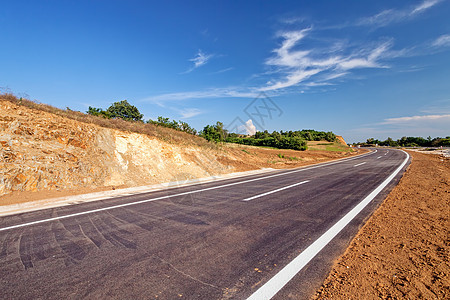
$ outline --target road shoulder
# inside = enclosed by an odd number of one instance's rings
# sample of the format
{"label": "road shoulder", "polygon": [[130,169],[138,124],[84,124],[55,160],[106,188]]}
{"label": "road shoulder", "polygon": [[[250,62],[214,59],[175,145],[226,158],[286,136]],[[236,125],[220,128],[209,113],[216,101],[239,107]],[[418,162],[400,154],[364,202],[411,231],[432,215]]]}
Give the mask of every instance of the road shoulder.
{"label": "road shoulder", "polygon": [[400,182],[357,234],[346,251],[337,261],[319,291],[314,295],[312,299],[346,298],[350,299],[407,298],[446,299],[450,297],[449,258],[449,223],[450,199],[449,195],[450,175],[450,160],[439,156],[410,152],[412,163]]}

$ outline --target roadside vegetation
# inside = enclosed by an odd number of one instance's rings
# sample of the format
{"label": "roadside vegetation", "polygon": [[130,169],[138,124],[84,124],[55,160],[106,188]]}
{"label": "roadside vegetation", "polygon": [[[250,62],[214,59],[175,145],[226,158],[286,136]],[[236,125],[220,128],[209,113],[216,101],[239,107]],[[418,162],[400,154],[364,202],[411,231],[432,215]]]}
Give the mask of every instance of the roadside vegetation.
{"label": "roadside vegetation", "polygon": [[214,125],[206,125],[199,135],[210,141],[217,142],[223,142],[255,146],[267,147],[281,149],[306,150],[308,149],[307,141],[321,141],[336,142],[336,135],[331,132],[327,132],[311,130],[291,131],[274,131],[270,133],[267,131],[259,131],[252,135],[243,135],[234,133],[230,133],[226,130],[221,122],[218,122]]}
{"label": "roadside vegetation", "polygon": [[[336,141],[336,135],[331,132],[327,132],[311,130],[291,131],[274,131],[270,133],[267,131],[257,132],[253,135],[244,135],[228,132],[224,127],[223,123],[219,122],[213,125],[207,125],[199,133],[186,122],[173,120],[160,116],[155,120],[150,119],[145,122],[143,116],[137,108],[125,100],[112,103],[107,109],[92,107],[90,105],[86,113],[74,111],[67,107],[66,110],[28,100],[21,97],[19,98],[11,93],[0,94],[0,101],[8,101],[34,109],[51,113],[71,119],[108,128],[145,134],[150,136],[154,136],[168,142],[183,144],[188,140],[193,144],[205,146],[215,147],[215,144],[224,143],[230,143],[280,149],[288,149],[304,151],[308,149],[308,141],[326,141],[332,143]],[[341,151],[330,146],[329,151]],[[185,134],[191,135],[190,139]]]}
{"label": "roadside vegetation", "polygon": [[[29,108],[50,113],[70,119],[89,124],[93,124],[102,127],[148,135],[170,143],[182,145],[194,145],[207,148],[214,148],[218,147],[214,143],[210,143],[197,135],[189,134],[179,130],[173,130],[172,128],[150,122],[145,123],[140,116],[136,121],[136,114],[132,112],[128,117],[113,117],[106,111],[100,108],[91,108],[85,113],[74,111],[69,108],[63,109],[57,108],[50,105],[40,103],[16,96],[9,92],[0,94],[0,101],[4,101]],[[125,102],[121,102],[126,105]],[[141,114],[137,111],[139,115]]]}
{"label": "roadside vegetation", "polygon": [[373,145],[396,147],[439,147],[441,146],[446,147],[450,147],[450,135],[444,138],[440,137],[431,138],[430,135],[428,138],[418,137],[403,137],[397,140],[393,140],[392,138],[388,137],[386,140],[382,141],[372,138],[367,139],[367,141],[362,143],[356,143],[353,145],[368,146],[375,146]]}
{"label": "roadside vegetation", "polygon": [[354,150],[353,149],[344,144],[337,142],[328,142],[324,143],[323,141],[317,142],[319,141],[309,141],[308,144],[308,149],[311,150],[319,151],[340,152],[351,152]]}

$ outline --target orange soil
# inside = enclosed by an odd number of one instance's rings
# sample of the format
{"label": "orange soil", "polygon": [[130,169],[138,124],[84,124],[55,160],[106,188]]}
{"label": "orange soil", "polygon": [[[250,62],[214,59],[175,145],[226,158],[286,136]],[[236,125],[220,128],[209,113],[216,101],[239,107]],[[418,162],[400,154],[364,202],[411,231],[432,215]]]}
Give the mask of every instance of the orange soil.
{"label": "orange soil", "polygon": [[449,229],[450,201],[450,159],[434,155],[409,152],[412,157],[412,163],[400,182],[355,237],[347,250],[337,261],[328,277],[313,299],[450,299],[450,265],[449,261],[450,241]]}

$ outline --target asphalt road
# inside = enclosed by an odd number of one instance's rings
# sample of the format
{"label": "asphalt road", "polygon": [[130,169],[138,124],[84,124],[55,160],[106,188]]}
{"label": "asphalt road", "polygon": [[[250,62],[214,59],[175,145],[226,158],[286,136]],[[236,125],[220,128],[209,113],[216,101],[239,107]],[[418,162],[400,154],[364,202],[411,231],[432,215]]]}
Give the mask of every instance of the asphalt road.
{"label": "asphalt road", "polygon": [[396,150],[380,149],[362,156],[302,169],[285,170],[161,191],[38,211],[0,218],[0,299],[85,299],[111,298],[128,299],[224,299],[303,298],[309,297],[322,282],[335,258],[342,253],[363,222],[397,182],[407,165],[407,153]]}

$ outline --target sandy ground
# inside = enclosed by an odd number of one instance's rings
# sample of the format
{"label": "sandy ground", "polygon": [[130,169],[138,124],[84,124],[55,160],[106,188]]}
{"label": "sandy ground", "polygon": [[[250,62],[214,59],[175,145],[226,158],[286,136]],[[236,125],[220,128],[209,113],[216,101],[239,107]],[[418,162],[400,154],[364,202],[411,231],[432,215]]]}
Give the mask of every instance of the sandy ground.
{"label": "sandy ground", "polygon": [[450,239],[449,233],[450,225],[450,159],[441,156],[408,151],[412,156],[412,163],[400,182],[354,238],[346,252],[338,259],[328,277],[313,299],[450,299],[450,265],[449,261]]}

